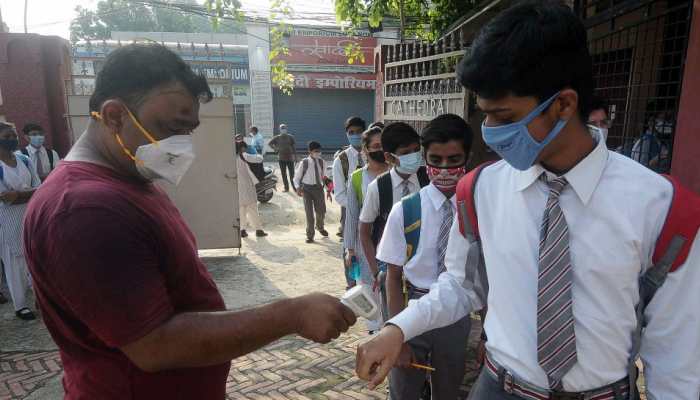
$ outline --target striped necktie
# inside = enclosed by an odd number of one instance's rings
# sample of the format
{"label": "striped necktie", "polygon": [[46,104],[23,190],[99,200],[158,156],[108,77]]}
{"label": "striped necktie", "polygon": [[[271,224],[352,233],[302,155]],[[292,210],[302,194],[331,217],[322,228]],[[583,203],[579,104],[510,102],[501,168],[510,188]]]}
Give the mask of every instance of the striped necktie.
{"label": "striped necktie", "polygon": [[410,195],[411,194],[410,187],[410,181],[411,180],[407,179],[403,181],[402,186],[403,184],[402,192],[402,196],[405,197]]}
{"label": "striped necktie", "polygon": [[445,260],[446,251],[451,227],[453,222],[453,216],[454,216],[452,204],[450,199],[445,199],[440,210],[442,221],[439,232],[438,243],[438,276],[442,273],[446,271]]}
{"label": "striped necktie", "polygon": [[572,283],[573,276],[569,251],[569,235],[567,223],[559,203],[560,194],[568,184],[564,176],[547,182],[549,195],[543,218],[540,235],[539,258],[537,327],[538,331],[538,362],[549,378],[550,388],[561,389],[561,379],[577,362],[576,342],[572,306]]}

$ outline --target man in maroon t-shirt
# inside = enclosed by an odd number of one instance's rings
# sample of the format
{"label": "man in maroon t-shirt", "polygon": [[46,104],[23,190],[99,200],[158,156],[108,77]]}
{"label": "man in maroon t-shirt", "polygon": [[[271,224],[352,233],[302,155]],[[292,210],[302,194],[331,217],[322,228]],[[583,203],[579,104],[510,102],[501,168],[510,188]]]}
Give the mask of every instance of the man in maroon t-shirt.
{"label": "man in maroon t-shirt", "polygon": [[128,45],[108,55],[89,103],[93,119],[66,159],[34,195],[25,216],[25,247],[36,294],[46,325],[60,349],[65,371],[63,381],[67,399],[223,399],[231,359],[255,350],[283,336],[295,333],[315,341],[328,343],[356,321],[351,311],[330,295],[314,294],[282,301],[242,312],[228,312],[213,280],[198,257],[195,240],[172,202],[151,180],[162,179],[177,184],[193,160],[190,132],[198,126],[199,99],[209,100],[212,96],[204,77],[198,76],[176,55],[161,45]]}

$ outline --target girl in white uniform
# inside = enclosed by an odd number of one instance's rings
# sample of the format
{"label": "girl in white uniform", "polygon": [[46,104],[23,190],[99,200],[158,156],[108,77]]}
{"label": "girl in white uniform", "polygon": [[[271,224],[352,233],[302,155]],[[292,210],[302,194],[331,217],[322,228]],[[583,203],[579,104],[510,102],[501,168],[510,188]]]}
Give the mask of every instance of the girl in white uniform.
{"label": "girl in white uniform", "polygon": [[252,171],[248,163],[262,164],[263,160],[263,156],[259,154],[251,154],[247,153],[248,145],[243,141],[237,141],[236,145],[238,168],[238,190],[239,194],[240,218],[241,237],[246,238],[248,234],[246,229],[251,229],[256,231],[256,237],[264,237],[268,235],[262,228],[262,223],[259,215],[257,195],[255,186],[259,181]]}
{"label": "girl in white uniform", "polygon": [[23,218],[27,203],[40,183],[38,176],[33,165],[26,156],[15,152],[18,146],[18,137],[14,126],[6,123],[0,123],[0,167],[2,171],[0,175],[0,251],[5,269],[5,275],[17,317],[24,320],[36,319],[34,313],[27,307],[26,294],[30,284],[24,252],[23,239]]}

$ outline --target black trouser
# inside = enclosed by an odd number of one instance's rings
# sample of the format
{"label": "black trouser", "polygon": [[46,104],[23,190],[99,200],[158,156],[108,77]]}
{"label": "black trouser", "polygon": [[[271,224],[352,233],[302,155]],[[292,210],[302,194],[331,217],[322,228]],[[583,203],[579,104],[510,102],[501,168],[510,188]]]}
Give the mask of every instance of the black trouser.
{"label": "black trouser", "polygon": [[285,161],[279,160],[279,166],[281,170],[284,186],[286,191],[288,191],[291,183],[293,190],[296,191],[296,188],[293,181],[294,175],[294,161]]}

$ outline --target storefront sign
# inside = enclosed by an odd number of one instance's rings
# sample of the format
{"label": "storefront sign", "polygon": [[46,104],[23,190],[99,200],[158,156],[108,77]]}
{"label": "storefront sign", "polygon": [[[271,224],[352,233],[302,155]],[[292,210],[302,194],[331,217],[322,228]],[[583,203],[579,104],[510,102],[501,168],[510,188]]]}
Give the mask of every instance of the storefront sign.
{"label": "storefront sign", "polygon": [[371,90],[376,89],[376,80],[374,75],[370,74],[315,74],[311,73],[309,74],[295,74],[295,88],[329,89]]}
{"label": "storefront sign", "polygon": [[364,60],[359,59],[355,59],[352,65],[357,66],[372,66],[374,62],[374,49],[378,43],[374,37],[324,36],[320,34],[317,36],[311,36],[307,35],[301,36],[292,35],[289,39],[289,54],[281,57],[281,59],[287,62],[290,66],[295,64],[306,65],[342,65],[346,66],[350,65],[346,53],[347,46],[353,44],[359,46],[364,56]]}
{"label": "storefront sign", "polygon": [[462,104],[460,99],[441,98],[424,98],[426,99],[408,100],[391,100],[386,103],[387,109],[387,115],[397,118],[404,117],[422,117],[431,119],[440,115],[456,111],[452,109],[459,104],[456,103]]}
{"label": "storefront sign", "polygon": [[229,80],[235,83],[244,82],[249,82],[249,73],[248,66],[244,65],[225,63],[198,63],[192,62],[190,65],[195,73],[204,75],[209,80]]}

